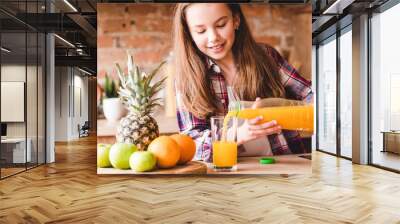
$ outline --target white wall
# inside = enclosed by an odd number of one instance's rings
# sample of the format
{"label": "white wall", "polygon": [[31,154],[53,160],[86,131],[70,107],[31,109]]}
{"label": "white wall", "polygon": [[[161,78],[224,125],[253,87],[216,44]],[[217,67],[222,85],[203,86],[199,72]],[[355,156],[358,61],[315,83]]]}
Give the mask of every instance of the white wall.
{"label": "white wall", "polygon": [[[1,80],[4,81],[18,81],[25,82],[25,76],[26,72],[25,69],[25,65],[2,65],[1,68]],[[25,123],[23,122],[10,122],[12,123],[7,123],[7,137],[25,137]],[[1,110],[5,110],[8,108],[1,108]]]}
{"label": "white wall", "polygon": [[69,106],[68,102],[69,98],[68,94],[69,92],[69,82],[70,84],[69,69],[66,67],[56,67],[55,70],[55,141],[68,141],[68,122],[69,112],[68,110]]}
{"label": "white wall", "polygon": [[56,72],[55,111],[55,124],[56,128],[55,141],[67,141],[79,138],[78,125],[83,125],[88,119],[88,78],[84,76],[79,70],[69,67],[56,67]]}
{"label": "white wall", "polygon": [[79,138],[78,127],[78,125],[82,126],[86,120],[87,122],[88,120],[88,77],[78,70],[75,69],[74,76],[74,90],[76,90],[72,93],[75,95],[73,96],[75,105],[74,110],[75,110],[74,117],[72,125],[73,129],[72,136],[74,138]]}
{"label": "white wall", "polygon": [[[26,82],[25,77],[26,74],[25,65],[2,65],[1,70],[1,81],[11,81]],[[25,137],[25,122],[7,122],[7,137]],[[36,112],[36,80],[29,80],[29,86],[35,86],[35,88],[27,88],[28,93],[27,94],[27,107],[31,106],[30,107],[29,112],[30,112],[34,109]],[[32,128],[32,130],[35,130],[35,138],[36,136],[36,123],[37,117],[36,113],[27,113],[27,118],[28,122],[34,122],[34,124],[28,123],[28,138],[30,133],[32,133],[29,128]],[[36,67],[28,66],[27,69],[28,74],[36,73]],[[3,110],[7,110],[7,108],[0,108]]]}
{"label": "white wall", "polygon": [[[40,163],[44,163],[44,153],[45,148],[44,135],[45,134],[44,127],[44,92],[45,92],[44,88],[42,68],[28,65],[26,68],[24,64],[3,64],[1,67],[1,82],[24,82],[26,85],[26,107],[22,106],[22,113],[26,113],[27,117],[26,121],[18,122],[5,122],[7,125],[7,137],[12,138],[25,138],[25,134],[29,140],[32,158],[34,158],[30,161],[36,162],[36,158],[38,158]],[[2,107],[1,110],[8,113],[13,113],[11,108]],[[2,98],[7,96],[2,95]]]}

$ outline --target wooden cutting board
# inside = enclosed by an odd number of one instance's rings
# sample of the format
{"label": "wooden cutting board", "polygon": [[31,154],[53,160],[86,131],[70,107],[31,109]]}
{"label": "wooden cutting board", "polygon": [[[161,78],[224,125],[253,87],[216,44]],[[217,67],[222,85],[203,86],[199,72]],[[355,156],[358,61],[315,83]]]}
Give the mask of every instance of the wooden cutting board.
{"label": "wooden cutting board", "polygon": [[97,174],[126,174],[145,175],[149,175],[170,174],[206,174],[207,172],[207,167],[205,163],[197,161],[192,161],[184,165],[179,165],[169,169],[157,169],[153,171],[149,172],[137,172],[131,169],[123,170],[112,168],[97,168]]}

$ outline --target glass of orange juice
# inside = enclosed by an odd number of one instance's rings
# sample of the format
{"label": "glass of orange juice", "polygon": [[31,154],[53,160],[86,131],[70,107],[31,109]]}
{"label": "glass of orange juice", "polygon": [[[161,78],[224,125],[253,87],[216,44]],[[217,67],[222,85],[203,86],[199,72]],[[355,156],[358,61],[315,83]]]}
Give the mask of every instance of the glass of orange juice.
{"label": "glass of orange juice", "polygon": [[215,171],[227,172],[237,170],[237,144],[236,140],[237,124],[237,117],[232,117],[224,120],[225,117],[221,116],[211,117],[212,148],[213,152],[213,167]]}

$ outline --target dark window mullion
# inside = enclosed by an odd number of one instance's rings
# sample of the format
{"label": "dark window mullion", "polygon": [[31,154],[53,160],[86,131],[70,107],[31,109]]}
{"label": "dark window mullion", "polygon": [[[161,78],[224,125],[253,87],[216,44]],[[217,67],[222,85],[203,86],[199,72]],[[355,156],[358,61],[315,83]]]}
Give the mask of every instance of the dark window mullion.
{"label": "dark window mullion", "polygon": [[[47,137],[47,127],[48,123],[47,122],[47,77],[48,73],[47,70],[48,70],[47,65],[47,52],[48,34],[46,30],[44,33],[44,57],[43,55],[44,61],[44,67],[42,70],[42,82],[44,82],[44,107],[42,107],[42,109],[44,108],[44,137],[43,135],[44,143],[44,159],[43,163],[46,164],[47,162],[47,144],[48,146]],[[48,13],[48,6],[49,4],[47,0],[44,2],[45,6],[45,13]]]}
{"label": "dark window mullion", "polygon": [[[2,147],[1,145],[3,144],[0,144],[0,179],[2,179],[2,164],[1,160],[2,162],[1,155]],[[0,49],[0,85],[1,83],[1,79],[2,75],[1,71],[2,65],[2,53]],[[2,29],[2,23],[0,23],[0,48],[2,45],[2,34],[1,29],[2,31],[1,27]],[[2,108],[1,107],[1,84],[0,87],[0,112]],[[1,112],[0,115],[0,124],[2,124],[1,119]]]}
{"label": "dark window mullion", "polygon": [[368,48],[367,59],[367,67],[368,65],[367,74],[367,83],[368,87],[367,91],[368,93],[367,98],[367,109],[368,107],[367,116],[368,123],[367,126],[367,133],[368,137],[367,138],[368,144],[367,146],[368,150],[367,161],[368,159],[368,164],[373,164],[372,132],[372,96],[371,98],[372,92],[372,82],[371,84],[372,76],[372,72],[371,74],[372,68],[371,60],[372,52],[372,31],[371,26],[372,14],[371,10],[368,14],[367,27],[368,27],[367,34],[367,44]]}
{"label": "dark window mullion", "polygon": [[316,77],[315,83],[316,91],[315,95],[316,97],[316,106],[315,111],[316,115],[315,119],[316,123],[316,144],[316,150],[319,150],[319,121],[318,123],[319,115],[319,86],[318,88],[319,82],[319,44],[317,44],[316,47],[316,67],[315,69],[316,73],[315,77]]}
{"label": "dark window mullion", "polygon": [[74,69],[75,71],[74,67],[70,67],[72,68],[72,87],[71,91],[72,95],[72,107],[73,121],[75,118],[75,73]]}
{"label": "dark window mullion", "polygon": [[[44,98],[43,103],[44,101],[44,107],[42,107],[42,109],[44,108],[44,133],[43,137],[44,143],[44,159],[43,163],[45,164],[47,161],[47,143],[48,145],[47,138],[47,73],[47,46],[48,40],[47,42],[48,34],[46,31],[44,34],[44,56],[43,54],[44,62],[44,67],[42,70],[42,82],[44,82]],[[45,2],[46,6],[45,10],[47,14],[47,3],[46,4]],[[44,77],[43,75],[44,73]]]}
{"label": "dark window mullion", "polygon": [[340,84],[341,80],[341,76],[340,51],[340,39],[341,33],[339,29],[336,33],[336,153],[338,157],[341,157],[341,116],[340,112],[341,94]]}
{"label": "dark window mullion", "polygon": [[[27,156],[28,158],[27,151],[28,146],[27,137],[27,94],[27,84],[28,62],[28,27],[26,23],[25,24],[25,79],[24,98],[25,98],[24,103],[24,111],[25,131],[25,170],[27,170]],[[25,2],[25,21],[27,21],[27,0]]]}
{"label": "dark window mullion", "polygon": [[[39,34],[40,33],[36,32],[36,55],[37,59],[36,64],[36,166],[40,165],[39,164],[39,68]],[[36,13],[39,14],[39,1],[37,0],[36,3]]]}

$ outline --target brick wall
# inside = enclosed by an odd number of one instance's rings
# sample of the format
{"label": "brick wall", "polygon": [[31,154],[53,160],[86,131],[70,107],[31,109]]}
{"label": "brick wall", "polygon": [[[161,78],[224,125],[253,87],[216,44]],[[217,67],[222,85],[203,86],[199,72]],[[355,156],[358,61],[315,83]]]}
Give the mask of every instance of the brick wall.
{"label": "brick wall", "polygon": [[[171,48],[171,32],[173,8],[173,4],[104,4],[98,4],[98,70],[99,78],[103,77],[106,72],[116,77],[115,68],[115,63],[118,62],[124,67],[126,66],[126,51],[128,50],[132,53],[137,64],[147,69],[154,68],[158,63],[166,58]],[[305,78],[311,79],[311,5],[279,5],[257,4],[249,4],[241,6],[244,12],[254,36],[257,41],[268,43],[273,46],[297,68]]]}

